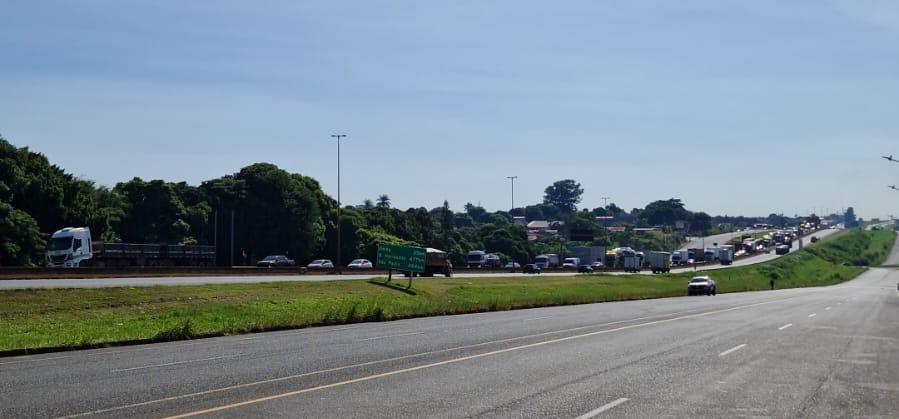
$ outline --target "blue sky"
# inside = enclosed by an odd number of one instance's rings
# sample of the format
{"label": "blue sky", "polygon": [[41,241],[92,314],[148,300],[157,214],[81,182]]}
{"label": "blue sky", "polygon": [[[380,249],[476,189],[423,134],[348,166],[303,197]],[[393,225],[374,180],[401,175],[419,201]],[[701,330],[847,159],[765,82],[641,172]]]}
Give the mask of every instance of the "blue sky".
{"label": "blue sky", "polygon": [[397,207],[438,206],[446,198],[457,211],[468,201],[496,210],[510,207],[509,175],[516,175],[515,204],[540,202],[544,188],[556,180],[573,177],[585,187],[583,207],[601,206],[604,195],[628,210],[656,199],[681,198],[689,209],[732,215],[795,214],[854,206],[862,217],[898,216],[899,195],[885,186],[899,182],[899,165],[878,158],[899,150],[899,3],[888,1],[486,1],[232,2],[8,1],[0,4],[0,96],[0,133],[15,144],[39,151],[71,173],[108,185],[136,176],[193,183],[230,173],[263,160],[318,179],[329,194],[336,195],[336,151],[332,133],[349,134],[342,147],[342,201],[352,204],[387,193]]}

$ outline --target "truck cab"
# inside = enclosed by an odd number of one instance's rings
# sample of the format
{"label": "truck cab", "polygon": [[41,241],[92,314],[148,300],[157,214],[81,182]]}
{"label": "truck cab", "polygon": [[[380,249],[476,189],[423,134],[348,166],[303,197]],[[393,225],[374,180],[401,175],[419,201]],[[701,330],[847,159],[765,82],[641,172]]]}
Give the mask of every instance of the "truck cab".
{"label": "truck cab", "polygon": [[565,258],[563,263],[562,266],[564,268],[577,268],[581,265],[581,261],[580,258],[575,257],[571,257],[569,258]]}
{"label": "truck cab", "polygon": [[46,261],[47,267],[78,267],[83,262],[93,257],[91,236],[90,229],[85,227],[81,228],[67,227],[54,232],[48,242]]}
{"label": "truck cab", "polygon": [[480,268],[484,267],[487,263],[487,252],[480,250],[473,250],[468,253],[467,260],[467,264],[469,268]]}

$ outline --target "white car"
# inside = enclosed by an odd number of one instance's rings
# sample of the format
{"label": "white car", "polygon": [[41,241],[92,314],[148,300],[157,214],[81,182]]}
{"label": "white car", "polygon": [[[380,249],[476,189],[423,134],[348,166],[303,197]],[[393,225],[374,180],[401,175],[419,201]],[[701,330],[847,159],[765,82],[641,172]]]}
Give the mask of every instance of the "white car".
{"label": "white car", "polygon": [[366,259],[355,259],[346,266],[349,268],[372,268],[373,266],[372,262]]}
{"label": "white car", "polygon": [[594,262],[590,265],[595,269],[600,269],[604,268],[604,266],[603,262],[597,261],[595,262]]}
{"label": "white car", "polygon": [[516,269],[521,268],[521,265],[519,263],[515,262],[508,262],[504,267],[508,269]]}
{"label": "white car", "polygon": [[330,268],[334,268],[332,261],[327,259],[319,259],[313,261],[307,265],[307,268],[318,269]]}

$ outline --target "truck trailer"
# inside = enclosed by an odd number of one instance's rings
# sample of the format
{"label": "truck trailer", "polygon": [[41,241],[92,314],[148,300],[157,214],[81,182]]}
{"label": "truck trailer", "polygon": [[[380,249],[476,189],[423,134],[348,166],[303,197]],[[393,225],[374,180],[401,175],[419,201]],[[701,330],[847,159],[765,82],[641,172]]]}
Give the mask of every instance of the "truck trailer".
{"label": "truck trailer", "polygon": [[653,251],[648,253],[648,261],[651,269],[653,273],[665,273],[670,272],[671,264],[671,253],[667,252],[659,251]]}
{"label": "truck trailer", "polygon": [[211,266],[215,264],[216,252],[215,246],[194,245],[144,244],[122,243],[108,243],[92,241],[90,229],[85,227],[68,227],[55,231],[48,242],[46,261],[47,267],[84,267],[88,266],[105,267],[164,266]]}

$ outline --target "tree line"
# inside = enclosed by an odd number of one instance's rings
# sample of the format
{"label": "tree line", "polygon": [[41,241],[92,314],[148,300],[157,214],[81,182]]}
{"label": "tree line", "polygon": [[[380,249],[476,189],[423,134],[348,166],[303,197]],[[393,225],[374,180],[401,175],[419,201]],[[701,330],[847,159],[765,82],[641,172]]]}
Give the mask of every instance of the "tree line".
{"label": "tree line", "polygon": [[[134,178],[109,188],[71,175],[27,147],[17,148],[0,136],[0,266],[42,266],[46,240],[53,231],[66,226],[89,226],[96,240],[111,242],[217,245],[220,264],[251,263],[270,254],[285,254],[301,263],[314,258],[332,258],[337,252],[337,202],[325,193],[314,178],[288,172],[270,163],[254,163],[234,173],[205,181],[196,186],[181,182]],[[543,202],[507,211],[490,212],[478,205],[465,204],[462,211],[454,212],[447,201],[437,208],[394,209],[388,195],[340,209],[341,254],[345,263],[354,258],[375,259],[377,244],[384,242],[446,249],[455,264],[464,264],[468,251],[476,249],[499,253],[504,260],[529,261],[542,252],[558,253],[573,245],[631,246],[645,250],[677,248],[680,238],[671,231],[680,222],[696,233],[713,231],[714,216],[687,211],[679,199],[660,200],[627,212],[612,203],[604,207],[578,210],[583,190],[578,182],[567,178],[547,186]],[[514,216],[528,220],[559,220],[560,237],[568,237],[573,230],[591,230],[594,240],[572,243],[550,238],[530,242],[526,230],[513,224]],[[639,235],[630,230],[612,233],[598,223],[596,216],[613,216],[618,224],[634,226],[666,226],[662,231]],[[234,235],[231,242],[232,218]]]}

